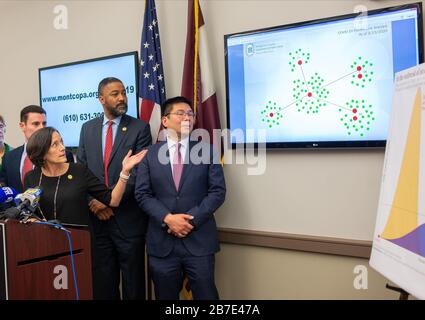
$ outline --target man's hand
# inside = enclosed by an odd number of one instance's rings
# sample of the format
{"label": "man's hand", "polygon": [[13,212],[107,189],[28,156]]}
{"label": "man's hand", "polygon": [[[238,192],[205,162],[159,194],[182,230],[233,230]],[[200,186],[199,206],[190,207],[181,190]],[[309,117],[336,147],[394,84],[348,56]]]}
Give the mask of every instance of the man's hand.
{"label": "man's hand", "polygon": [[108,220],[114,215],[113,211],[110,207],[107,207],[104,209],[97,212],[99,213],[95,213],[95,214],[99,220]]}
{"label": "man's hand", "polygon": [[89,203],[89,207],[92,212],[96,214],[97,214],[98,211],[103,210],[108,207],[106,205],[95,199],[92,199]]}
{"label": "man's hand", "polygon": [[164,221],[167,225],[169,228],[167,232],[181,238],[185,237],[192,231],[193,227],[189,222],[189,220],[193,219],[193,216],[184,213],[174,214],[169,213],[164,219]]}
{"label": "man's hand", "polygon": [[89,206],[90,210],[97,216],[99,220],[106,220],[110,219],[111,216],[114,215],[112,209],[99,201],[95,199],[94,199],[90,201]]}

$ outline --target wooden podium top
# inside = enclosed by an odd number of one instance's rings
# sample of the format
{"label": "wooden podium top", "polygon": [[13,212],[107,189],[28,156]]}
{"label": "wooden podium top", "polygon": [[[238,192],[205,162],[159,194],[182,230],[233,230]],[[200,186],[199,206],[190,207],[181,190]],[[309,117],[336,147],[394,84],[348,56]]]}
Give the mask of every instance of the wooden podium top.
{"label": "wooden podium top", "polygon": [[[8,258],[13,260],[20,264],[26,261],[42,257],[47,257],[64,254],[69,254],[70,249],[67,237],[65,231],[51,226],[33,223],[24,224],[14,220],[10,220],[1,223],[6,225],[6,241],[9,245],[13,244],[13,250],[8,253]],[[80,251],[90,243],[90,235],[87,229],[73,228],[66,228],[70,233],[73,251]]]}
{"label": "wooden podium top", "polygon": [[72,268],[70,248],[66,231],[51,226],[34,223],[24,224],[14,220],[0,221],[0,227],[4,232],[7,279],[7,299],[46,299],[50,300],[63,299],[75,300],[76,296],[76,288],[74,284],[74,269],[76,277],[79,299],[92,299],[91,251],[90,234],[86,228],[67,228],[72,242],[72,250],[74,261],[74,268]]}

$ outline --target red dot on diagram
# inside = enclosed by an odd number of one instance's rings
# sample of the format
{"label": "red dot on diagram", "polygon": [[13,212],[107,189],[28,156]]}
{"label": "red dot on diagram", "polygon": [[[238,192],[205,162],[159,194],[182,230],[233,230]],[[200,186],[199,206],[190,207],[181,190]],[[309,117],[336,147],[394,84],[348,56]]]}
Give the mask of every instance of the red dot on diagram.
{"label": "red dot on diagram", "polygon": [[273,117],[273,113],[270,113],[269,116],[272,117]]}
{"label": "red dot on diagram", "polygon": [[310,91],[308,94],[308,97],[312,97],[312,93]]}
{"label": "red dot on diagram", "polygon": [[362,74],[359,74],[358,77],[360,80],[362,78]]}
{"label": "red dot on diagram", "polygon": [[358,119],[355,115],[353,118],[354,122],[355,121]]}
{"label": "red dot on diagram", "polygon": [[361,65],[360,67],[359,65],[357,68],[357,71],[361,71],[362,69]]}
{"label": "red dot on diagram", "polygon": [[357,113],[357,109],[353,109],[352,111],[353,113]]}
{"label": "red dot on diagram", "polygon": [[298,64],[301,65],[302,63],[301,59],[300,61],[299,59]]}

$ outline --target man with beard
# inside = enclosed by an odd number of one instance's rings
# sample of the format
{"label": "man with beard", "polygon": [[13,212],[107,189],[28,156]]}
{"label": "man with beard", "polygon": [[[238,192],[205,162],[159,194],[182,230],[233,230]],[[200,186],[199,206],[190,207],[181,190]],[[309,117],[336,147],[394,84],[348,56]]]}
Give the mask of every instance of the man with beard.
{"label": "man with beard", "polygon": [[77,154],[77,161],[87,165],[89,169],[112,190],[119,179],[128,179],[124,195],[119,207],[113,209],[94,199],[88,199],[91,212],[93,251],[93,291],[95,299],[120,299],[119,285],[120,281],[120,274],[122,274],[122,299],[145,299],[144,261],[145,251],[145,233],[147,224],[146,216],[139,208],[134,197],[134,191],[136,172],[131,172],[130,176],[120,176],[122,161],[130,148],[134,154],[150,145],[152,140],[149,125],[138,119],[126,115],[127,109],[127,99],[125,86],[118,78],[108,77],[100,82],[98,88],[99,100],[103,107],[104,116],[86,122],[81,129],[79,146]]}

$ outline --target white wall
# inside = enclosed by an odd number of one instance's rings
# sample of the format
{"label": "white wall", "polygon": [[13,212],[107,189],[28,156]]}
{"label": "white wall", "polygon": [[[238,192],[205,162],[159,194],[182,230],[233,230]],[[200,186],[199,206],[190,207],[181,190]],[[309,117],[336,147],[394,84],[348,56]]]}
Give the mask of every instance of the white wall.
{"label": "white wall", "polygon": [[[227,201],[217,214],[220,226],[283,232],[330,236],[353,239],[371,239],[375,220],[384,153],[380,151],[272,152],[267,155],[267,174],[258,177],[246,176],[246,166],[227,165],[225,169],[228,191]],[[0,104],[0,112],[7,121],[6,141],[16,147],[23,141],[18,127],[20,109],[26,105],[39,103],[38,88],[38,68],[139,49],[144,6],[144,1],[0,1],[0,37],[1,41],[0,86],[3,92]],[[361,294],[352,287],[353,275],[351,267],[357,263],[368,264],[365,260],[271,249],[224,245],[217,257],[217,280],[222,296],[226,298],[348,298],[394,298],[382,286],[385,280],[370,270],[370,276],[375,287]],[[225,113],[225,86],[223,34],[353,12],[355,5],[361,3],[372,9],[413,1],[299,1],[209,0],[201,3],[207,27],[211,55],[216,72],[214,76],[222,124],[226,124]],[[156,0],[168,97],[180,93],[186,32],[187,3],[183,0]],[[64,4],[68,10],[69,26],[68,30],[56,30],[53,26],[54,15],[53,8],[58,4]],[[261,218],[266,214],[276,221],[276,230],[268,230],[270,226],[262,225]],[[325,293],[313,287],[323,286],[323,272],[327,272],[330,291]],[[279,273],[279,281],[274,281],[280,266],[291,265],[291,272]],[[287,286],[288,283],[299,284],[297,292]],[[244,265],[242,273],[235,272],[234,266]],[[259,290],[263,283],[268,284]]]}

